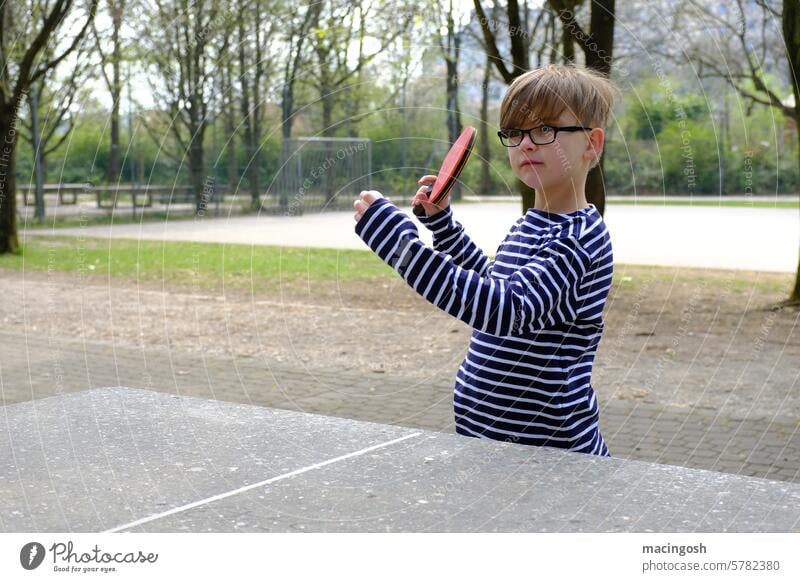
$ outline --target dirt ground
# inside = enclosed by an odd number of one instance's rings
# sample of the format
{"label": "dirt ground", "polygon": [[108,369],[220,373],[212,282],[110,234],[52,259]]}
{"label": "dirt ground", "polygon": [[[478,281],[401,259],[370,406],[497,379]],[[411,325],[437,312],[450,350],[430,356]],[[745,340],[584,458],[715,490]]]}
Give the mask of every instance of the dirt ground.
{"label": "dirt ground", "polygon": [[[56,273],[0,271],[0,319],[4,330],[110,342],[126,347],[165,347],[185,353],[255,359],[310,370],[345,370],[413,379],[453,378],[466,353],[470,334],[468,326],[426,303],[398,277],[341,282],[307,282],[281,286],[279,293],[255,296],[242,291],[210,292],[188,284],[166,289],[160,285]],[[793,279],[791,275],[616,265],[617,281],[606,306],[604,335],[596,358],[593,385],[602,399],[629,399],[716,410],[725,415],[779,415],[800,418],[800,310],[791,308],[774,311],[768,308],[786,297]]]}

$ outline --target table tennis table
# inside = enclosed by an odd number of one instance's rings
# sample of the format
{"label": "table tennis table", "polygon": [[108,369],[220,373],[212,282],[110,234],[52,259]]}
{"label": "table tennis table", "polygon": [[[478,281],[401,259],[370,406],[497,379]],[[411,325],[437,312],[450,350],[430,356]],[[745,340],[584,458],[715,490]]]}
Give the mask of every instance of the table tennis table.
{"label": "table tennis table", "polygon": [[800,532],[800,485],[644,462],[596,456],[326,416],[121,387],[88,390],[5,406],[0,409],[0,529],[4,532],[627,532]]}

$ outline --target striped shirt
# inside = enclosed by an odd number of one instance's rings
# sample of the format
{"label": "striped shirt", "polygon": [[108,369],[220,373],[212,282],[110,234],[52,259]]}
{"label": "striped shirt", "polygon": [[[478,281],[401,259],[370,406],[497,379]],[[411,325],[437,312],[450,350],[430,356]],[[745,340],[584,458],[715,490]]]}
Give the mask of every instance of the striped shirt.
{"label": "striped shirt", "polygon": [[594,205],[571,213],[550,213],[532,208],[517,220],[491,260],[473,243],[453,216],[450,206],[433,217],[418,218],[433,233],[433,249],[420,240],[416,224],[386,198],[379,198],[368,207],[354,229],[361,239],[427,301],[469,325],[473,330],[467,354],[458,370],[454,390],[455,425],[457,434],[610,456],[599,429],[599,408],[591,380],[593,362],[604,326],[602,312],[611,285],[613,262],[611,241],[603,219]]}

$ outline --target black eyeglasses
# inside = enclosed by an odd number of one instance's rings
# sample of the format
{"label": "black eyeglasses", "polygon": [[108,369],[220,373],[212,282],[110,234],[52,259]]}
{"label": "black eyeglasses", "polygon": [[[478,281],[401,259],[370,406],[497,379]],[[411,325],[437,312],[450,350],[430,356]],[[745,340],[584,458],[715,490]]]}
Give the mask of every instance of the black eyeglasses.
{"label": "black eyeglasses", "polygon": [[526,133],[532,142],[537,145],[546,145],[552,143],[556,138],[559,131],[575,132],[578,131],[591,131],[593,128],[578,126],[564,126],[560,127],[547,125],[540,126],[528,129],[517,129],[513,128],[503,129],[497,132],[501,142],[506,147],[516,147],[520,145]]}

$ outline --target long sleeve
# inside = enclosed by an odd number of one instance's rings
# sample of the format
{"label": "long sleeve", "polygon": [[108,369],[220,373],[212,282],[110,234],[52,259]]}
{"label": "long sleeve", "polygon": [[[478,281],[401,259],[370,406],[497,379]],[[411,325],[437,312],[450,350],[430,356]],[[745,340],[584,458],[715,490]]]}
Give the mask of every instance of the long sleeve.
{"label": "long sleeve", "polygon": [[379,198],[367,209],[355,228],[357,234],[382,260],[388,264],[418,293],[435,306],[480,331],[499,336],[523,335],[544,327],[575,321],[577,317],[577,287],[592,260],[574,236],[565,236],[552,239],[527,263],[506,279],[494,279],[458,265],[449,254],[427,247],[420,239],[416,225],[393,204],[384,198]]}
{"label": "long sleeve", "polygon": [[453,218],[452,209],[450,205],[432,217],[422,216],[417,219],[433,233],[433,248],[451,256],[458,265],[465,269],[473,270],[483,277],[488,276],[493,263],[469,237],[465,232],[463,225]]}

